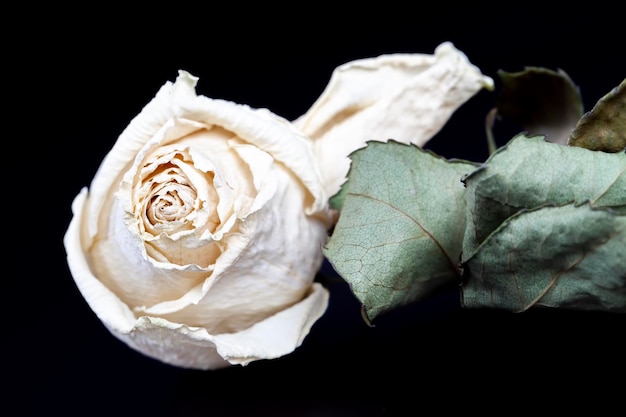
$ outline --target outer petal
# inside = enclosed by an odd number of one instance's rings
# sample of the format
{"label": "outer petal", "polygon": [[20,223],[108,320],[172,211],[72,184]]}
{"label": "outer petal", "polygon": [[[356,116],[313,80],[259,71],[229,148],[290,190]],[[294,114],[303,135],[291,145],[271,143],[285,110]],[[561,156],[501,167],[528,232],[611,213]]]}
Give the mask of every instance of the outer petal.
{"label": "outer petal", "polygon": [[235,333],[218,335],[215,339],[218,352],[231,363],[245,365],[255,360],[277,358],[292,352],[296,347],[300,346],[304,338],[309,332],[312,326],[325,311],[329,300],[329,292],[318,283],[314,283],[309,294],[300,302],[266,319],[243,331]]}
{"label": "outer petal", "polygon": [[176,366],[206,370],[222,368],[231,364],[246,365],[253,361],[264,359],[274,359],[291,353],[300,345],[314,323],[324,312],[327,306],[329,296],[328,291],[316,282],[312,287],[310,294],[300,302],[240,332],[214,335],[210,334],[203,328],[176,324],[161,318],[141,317],[130,332],[113,332],[114,335],[132,347],[146,355]]}
{"label": "outer petal", "polygon": [[364,145],[369,140],[385,141],[390,139],[422,146],[439,131],[458,107],[483,88],[493,89],[493,80],[481,73],[479,69],[470,63],[466,56],[448,41],[437,47],[434,55],[418,54],[389,54],[373,58],[353,61],[336,68],[326,89],[310,109],[294,122],[304,133],[315,141],[315,154],[320,163],[327,193],[330,197],[337,192],[344,181],[350,165],[349,154]]}
{"label": "outer petal", "polygon": [[73,201],[72,206],[73,217],[64,236],[64,244],[67,255],[67,260],[70,271],[79,290],[88,304],[94,311],[99,319],[109,328],[124,332],[131,329],[136,318],[131,309],[93,275],[82,244],[82,238],[86,231],[84,225],[84,210],[88,194],[87,188],[83,188]]}

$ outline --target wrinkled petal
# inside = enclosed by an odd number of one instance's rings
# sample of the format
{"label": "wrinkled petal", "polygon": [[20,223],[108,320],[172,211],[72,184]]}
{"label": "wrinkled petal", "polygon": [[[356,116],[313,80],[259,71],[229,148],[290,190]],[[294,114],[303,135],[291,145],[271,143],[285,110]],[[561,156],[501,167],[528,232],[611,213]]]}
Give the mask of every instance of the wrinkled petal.
{"label": "wrinkled petal", "polygon": [[129,345],[147,355],[176,366],[206,370],[222,368],[230,364],[245,365],[260,359],[274,359],[290,353],[299,347],[315,322],[325,311],[328,302],[329,292],[316,282],[309,293],[302,301],[271,316],[240,332],[213,335],[207,332],[205,328],[176,324],[163,319],[144,316],[138,319],[132,330],[125,332],[113,332],[116,336]]}
{"label": "wrinkled petal", "polygon": [[[312,326],[325,312],[329,297],[329,292],[318,283],[314,283],[311,288],[311,292],[301,301],[289,308],[285,309],[245,330],[237,333],[217,335],[216,340],[218,352],[231,363],[245,365],[254,360],[266,358],[277,358],[293,351],[296,347],[300,346],[304,338],[309,332]],[[280,333],[281,337],[274,337]]]}
{"label": "wrinkled petal", "polygon": [[479,69],[470,63],[466,56],[447,41],[437,47],[434,55],[420,54],[388,54],[373,58],[353,61],[336,68],[327,87],[311,108],[293,123],[315,142],[315,154],[320,163],[327,194],[333,196],[345,180],[350,165],[349,154],[366,144],[368,140],[386,141],[390,139],[422,146],[440,130],[456,109],[483,88],[493,89],[493,79],[482,74]]}
{"label": "wrinkled petal", "polygon": [[91,270],[81,239],[85,233],[84,222],[84,208],[88,194],[87,188],[83,188],[73,201],[72,206],[73,215],[63,240],[67,255],[67,260],[70,271],[79,290],[88,304],[94,311],[99,319],[105,323],[108,327],[122,331],[129,331],[136,319],[131,309],[116,296],[111,290],[106,287],[96,278]]}

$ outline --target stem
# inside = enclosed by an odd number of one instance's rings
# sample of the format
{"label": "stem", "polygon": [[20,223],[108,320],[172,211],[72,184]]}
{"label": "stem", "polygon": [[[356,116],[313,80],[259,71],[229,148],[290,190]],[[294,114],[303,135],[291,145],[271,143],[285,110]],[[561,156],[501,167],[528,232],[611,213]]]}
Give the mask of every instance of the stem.
{"label": "stem", "polygon": [[486,132],[487,142],[489,153],[490,156],[495,152],[497,148],[493,134],[493,126],[496,118],[497,112],[497,108],[494,108],[488,112],[486,119],[485,128]]}

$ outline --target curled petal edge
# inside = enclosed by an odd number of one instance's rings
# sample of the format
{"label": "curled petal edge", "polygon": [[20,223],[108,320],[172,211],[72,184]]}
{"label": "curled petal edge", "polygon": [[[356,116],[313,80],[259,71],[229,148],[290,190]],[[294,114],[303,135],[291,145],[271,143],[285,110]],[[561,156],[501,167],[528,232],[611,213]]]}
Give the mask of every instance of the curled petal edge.
{"label": "curled petal edge", "polygon": [[301,345],[313,325],[326,310],[329,297],[329,292],[318,283],[313,283],[310,293],[300,302],[265,319],[244,330],[234,333],[211,335],[203,328],[193,327],[171,322],[164,319],[146,316],[140,317],[134,324],[131,330],[124,333],[110,329],[115,336],[130,346],[146,355],[175,366],[205,370],[219,369],[232,365],[247,365],[253,361],[275,359],[291,353]]}
{"label": "curled petal edge", "polygon": [[392,139],[401,142],[423,146],[443,127],[457,108],[482,89],[493,90],[494,82],[492,78],[482,74],[478,67],[472,64],[464,53],[454,47],[451,42],[444,42],[437,47],[434,54],[389,54],[349,62],[335,69],[328,84],[322,94],[306,113],[295,120],[294,124],[313,140],[316,156],[320,163],[327,194],[331,196],[338,192],[347,175],[350,164],[349,154],[365,145],[368,140],[386,141]]}

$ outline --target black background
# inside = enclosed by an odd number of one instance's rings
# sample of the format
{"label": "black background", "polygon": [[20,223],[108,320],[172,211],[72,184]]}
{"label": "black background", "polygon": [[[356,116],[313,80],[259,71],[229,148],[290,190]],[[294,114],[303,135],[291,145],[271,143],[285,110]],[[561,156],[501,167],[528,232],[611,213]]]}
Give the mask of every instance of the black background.
{"label": "black background", "polygon": [[[624,316],[600,312],[534,311],[519,314],[490,310],[461,310],[455,289],[383,316],[368,328],[361,318],[358,304],[342,281],[324,280],[331,293],[329,309],[295,353],[279,359],[215,371],[197,371],[176,368],[142,356],[109,335],[77,291],[66,264],[62,238],[71,217],[70,201],[91,180],[99,164],[127,123],[140,111],[165,81],[174,80],[180,68],[200,77],[197,93],[263,107],[291,120],[305,112],[325,87],[334,68],[348,61],[393,52],[432,53],[442,41],[452,41],[483,73],[497,79],[497,70],[518,71],[530,65],[565,70],[580,89],[587,110],[626,76],[623,53],[624,37],[614,9],[557,10],[548,14],[544,8],[513,4],[498,7],[408,4],[400,8],[383,3],[340,12],[312,4],[273,9],[240,5],[228,11],[184,5],[152,7],[151,13],[100,9],[38,10],[41,21],[31,20],[12,35],[5,67],[5,89],[18,94],[10,101],[11,150],[5,157],[13,172],[5,181],[20,192],[5,204],[9,227],[18,238],[4,243],[13,249],[4,323],[8,391],[18,414],[184,416],[382,416],[436,414],[458,411],[505,414],[526,411],[588,411],[600,416],[623,408],[625,365]],[[496,96],[483,90],[457,111],[445,128],[426,146],[445,156],[481,161],[487,156],[483,121]]]}

